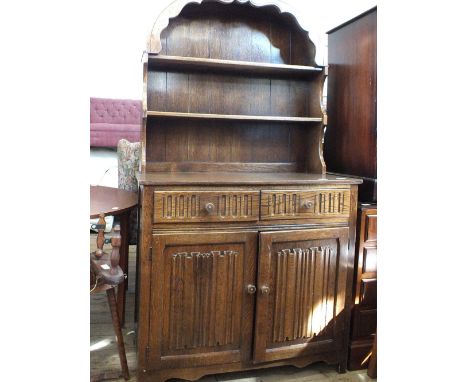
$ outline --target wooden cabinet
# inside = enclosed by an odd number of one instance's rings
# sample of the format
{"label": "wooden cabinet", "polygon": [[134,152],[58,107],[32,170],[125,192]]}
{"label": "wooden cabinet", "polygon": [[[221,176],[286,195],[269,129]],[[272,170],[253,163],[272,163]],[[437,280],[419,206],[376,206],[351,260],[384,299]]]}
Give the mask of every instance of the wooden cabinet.
{"label": "wooden cabinet", "polygon": [[363,183],[359,188],[359,200],[363,202],[377,202],[377,6],[368,11],[344,23],[328,32],[328,58],[329,68],[327,100],[328,123],[324,146],[324,153],[328,172],[357,176],[363,179]]}
{"label": "wooden cabinet", "polygon": [[358,213],[359,221],[357,235],[359,242],[355,255],[355,271],[353,289],[354,302],[348,368],[352,370],[366,368],[376,331],[377,313],[377,270],[376,266],[377,246],[377,71],[377,8],[375,7],[328,32],[329,64],[328,91],[328,123],[324,152],[328,171],[345,176],[354,176],[363,179],[363,183],[359,187],[358,198],[362,204]]}
{"label": "wooden cabinet", "polygon": [[373,341],[377,328],[377,209],[376,205],[368,204],[361,204],[358,210],[358,229],[359,235],[357,243],[355,262],[355,278],[353,288],[353,294],[354,304],[352,312],[352,323],[350,336],[351,336],[348,367],[351,371],[367,367],[369,360],[369,356],[372,349]]}
{"label": "wooden cabinet", "polygon": [[252,4],[248,1],[187,1],[175,1],[155,22],[144,61],[144,84],[141,169],[138,175],[141,202],[138,313],[138,381],[159,382],[172,378],[194,380],[209,374],[283,365],[303,366],[320,361],[336,364],[343,373],[347,362],[351,307],[351,294],[355,233],[358,179],[327,174],[322,154],[324,122],[320,101],[326,70],[315,63],[315,47],[308,34],[281,2]]}

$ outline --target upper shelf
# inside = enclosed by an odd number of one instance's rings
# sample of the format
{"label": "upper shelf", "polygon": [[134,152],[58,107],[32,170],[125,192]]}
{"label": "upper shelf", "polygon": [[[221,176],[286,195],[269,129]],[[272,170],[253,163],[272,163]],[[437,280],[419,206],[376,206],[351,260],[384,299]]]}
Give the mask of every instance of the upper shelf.
{"label": "upper shelf", "polygon": [[304,117],[276,116],[241,115],[223,114],[190,113],[174,112],[147,111],[147,116],[151,117],[168,118],[180,118],[203,119],[226,120],[234,120],[274,122],[289,122],[296,123],[298,122],[303,123],[318,122],[322,122],[322,118]]}
{"label": "upper shelf", "polygon": [[257,62],[226,60],[191,57],[157,55],[149,53],[148,56],[148,68],[152,69],[200,72],[206,72],[208,69],[217,72],[226,72],[238,74],[249,74],[275,76],[300,77],[311,77],[323,72],[325,68],[308,66],[279,64]]}

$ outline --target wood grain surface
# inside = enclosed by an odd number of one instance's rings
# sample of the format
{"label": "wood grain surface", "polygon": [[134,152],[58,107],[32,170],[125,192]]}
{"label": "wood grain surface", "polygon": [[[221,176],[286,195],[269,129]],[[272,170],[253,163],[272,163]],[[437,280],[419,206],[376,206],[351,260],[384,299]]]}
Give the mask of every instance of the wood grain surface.
{"label": "wood grain surface", "polygon": [[[143,162],[138,177],[141,204],[139,277],[138,377],[140,382],[162,382],[171,378],[197,379],[210,374],[289,365],[300,367],[319,361],[337,365],[340,373],[346,370],[353,263],[347,250],[354,251],[357,186],[363,180],[327,174],[323,154],[323,137],[326,120],[320,103],[326,70],[315,63],[315,46],[293,16],[274,4],[260,6],[248,1],[235,2],[219,0],[172,4],[154,24],[159,46],[145,57],[144,74]],[[154,34],[148,44],[156,42]]]}

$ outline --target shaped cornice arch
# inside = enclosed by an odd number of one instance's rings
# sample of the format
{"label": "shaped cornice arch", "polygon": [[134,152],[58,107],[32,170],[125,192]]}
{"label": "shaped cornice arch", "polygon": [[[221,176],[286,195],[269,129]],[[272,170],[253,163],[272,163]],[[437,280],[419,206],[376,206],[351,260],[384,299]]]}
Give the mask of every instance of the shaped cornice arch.
{"label": "shaped cornice arch", "polygon": [[291,6],[280,0],[175,0],[162,11],[154,23],[148,40],[147,49],[148,53],[158,54],[162,50],[161,34],[169,24],[170,20],[178,16],[186,5],[193,4],[200,4],[204,2],[211,1],[227,4],[234,3],[239,3],[243,4],[247,3],[258,8],[268,6],[273,6],[278,10],[279,14],[288,14],[294,18],[299,28],[303,30],[312,44],[314,45],[316,52],[316,56],[321,57],[321,51],[322,47],[318,43],[320,40],[317,34],[309,31],[303,26],[307,24],[304,19],[300,17],[301,13]]}

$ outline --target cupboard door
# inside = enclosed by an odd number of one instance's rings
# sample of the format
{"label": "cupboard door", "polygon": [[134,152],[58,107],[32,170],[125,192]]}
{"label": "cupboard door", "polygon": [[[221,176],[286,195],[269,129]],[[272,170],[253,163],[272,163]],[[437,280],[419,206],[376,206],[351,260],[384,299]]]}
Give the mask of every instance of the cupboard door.
{"label": "cupboard door", "polygon": [[254,363],[263,362],[302,356],[319,352],[329,352],[340,349],[343,345],[343,323],[338,318],[345,308],[348,246],[348,228],[330,228],[328,229],[316,229],[260,233],[260,245],[258,263],[258,271],[254,355]]}
{"label": "cupboard door", "polygon": [[215,364],[247,361],[250,357],[253,320],[254,295],[248,286],[255,284],[257,232],[218,232],[216,233],[195,233],[159,234],[153,236],[153,245],[151,281],[149,346],[147,360],[147,368],[168,368],[201,366]]}

